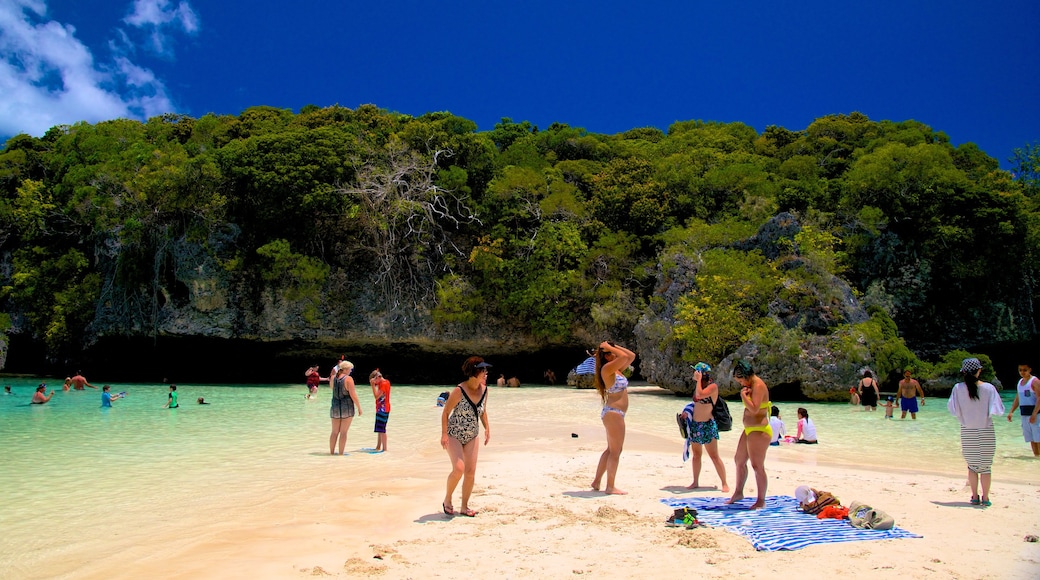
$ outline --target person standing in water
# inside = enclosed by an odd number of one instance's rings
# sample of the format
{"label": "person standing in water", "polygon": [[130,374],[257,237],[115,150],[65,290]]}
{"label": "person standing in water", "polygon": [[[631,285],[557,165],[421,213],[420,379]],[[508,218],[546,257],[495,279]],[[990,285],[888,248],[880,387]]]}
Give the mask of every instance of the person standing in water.
{"label": "person standing in water", "polygon": [[[486,410],[488,390],[486,383],[490,365],[478,356],[471,356],[462,364],[462,372],[467,378],[451,392],[443,408],[441,422],[441,445],[448,453],[452,468],[446,482],[446,494],[442,503],[442,509],[446,515],[476,516],[478,512],[469,508],[469,500],[474,486],[479,447],[478,439],[480,423],[485,429],[484,445],[488,445],[490,438],[489,421]],[[462,481],[461,508],[457,512],[453,506],[453,494],[460,480]]]}
{"label": "person standing in water", "polygon": [[97,389],[97,387],[89,383],[86,378],[82,374],[80,370],[77,374],[70,379],[72,388],[75,390],[84,390],[84,387],[88,387],[93,389]]}
{"label": "person standing in water", "polygon": [[925,402],[923,390],[920,384],[917,380],[912,378],[910,369],[904,369],[904,378],[899,382],[898,387],[900,399],[901,419],[905,419],[907,412],[911,413],[912,420],[916,420],[916,414],[918,410],[917,395],[921,398],[920,404],[923,406]]}
{"label": "person standing in water", "polygon": [[734,366],[733,377],[742,387],[740,394],[744,409],[743,418],[743,428],[734,459],[736,467],[736,484],[733,495],[725,503],[730,504],[744,499],[744,487],[749,474],[747,465],[749,461],[754,472],[756,482],[757,500],[749,509],[760,509],[764,507],[768,482],[764,464],[765,458],[772,436],[772,432],[769,422],[771,407],[768,389],[763,380],[756,375],[752,366],[746,360],[738,360]]}
{"label": "person standing in water", "polygon": [[102,389],[101,400],[101,407],[106,408],[111,408],[113,400],[121,398],[118,394],[113,396],[110,392],[110,385],[104,385]]}
{"label": "person standing in water", "polygon": [[50,401],[54,393],[53,388],[49,394],[45,395],[46,385],[45,383],[41,383],[37,388],[31,400],[31,404],[44,404]]}
{"label": "person standing in water", "polygon": [[632,351],[604,340],[595,352],[596,366],[594,385],[603,403],[601,419],[606,431],[607,447],[600,456],[592,486],[594,490],[599,491],[604,474],[606,477],[605,493],[610,494],[623,495],[628,493],[615,487],[615,480],[626,432],[626,427],[624,418],[629,406],[629,399],[627,391],[628,379],[622,373],[635,359],[635,355]]}
{"label": "person standing in water", "polygon": [[370,382],[375,402],[375,411],[376,415],[374,431],[377,435],[377,444],[374,451],[377,453],[387,451],[387,436],[386,429],[390,408],[390,395],[391,385],[389,381],[383,377],[380,370],[376,369],[370,373]]}
{"label": "person standing in water", "polygon": [[862,377],[857,386],[857,393],[859,396],[860,403],[866,410],[875,411],[880,397],[878,386],[870,370],[867,369],[862,372]]}
{"label": "person standing in water", "polygon": [[356,392],[355,384],[350,375],[354,365],[349,361],[343,360],[337,366],[337,372],[332,381],[332,396],[330,412],[331,422],[331,433],[329,439],[330,455],[337,455],[337,441],[338,443],[338,455],[347,455],[344,450],[349,428],[355,415],[361,416],[362,412]]}
{"label": "person standing in water", "polygon": [[163,407],[172,409],[179,407],[178,400],[177,385],[170,385],[169,390],[168,399],[168,403]]}
{"label": "person standing in water", "polygon": [[1029,443],[1034,457],[1040,457],[1040,419],[1038,419],[1038,412],[1040,408],[1038,404],[1037,388],[1040,387],[1040,380],[1031,375],[1031,366],[1027,364],[1020,364],[1017,369],[1022,379],[1018,380],[1016,395],[1007,417],[1008,422],[1012,422],[1012,417],[1016,409],[1020,409],[1022,431],[1025,441]]}

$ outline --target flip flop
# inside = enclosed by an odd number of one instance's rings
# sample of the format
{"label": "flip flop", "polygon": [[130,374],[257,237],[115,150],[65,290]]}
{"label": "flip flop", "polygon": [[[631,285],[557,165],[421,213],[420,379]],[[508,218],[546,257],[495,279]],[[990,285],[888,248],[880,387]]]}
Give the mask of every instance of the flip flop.
{"label": "flip flop", "polygon": [[478,512],[471,509],[467,509],[459,512],[459,516],[460,515],[467,517],[475,517],[478,513]]}
{"label": "flip flop", "polygon": [[442,507],[445,514],[450,516],[455,514],[453,507],[448,505],[449,504],[442,503]]}
{"label": "flip flop", "polygon": [[977,497],[972,497],[970,500],[971,505],[980,505],[980,499]]}
{"label": "flip flop", "polygon": [[984,507],[989,507],[992,505],[990,500],[986,499],[981,501],[981,505]]}

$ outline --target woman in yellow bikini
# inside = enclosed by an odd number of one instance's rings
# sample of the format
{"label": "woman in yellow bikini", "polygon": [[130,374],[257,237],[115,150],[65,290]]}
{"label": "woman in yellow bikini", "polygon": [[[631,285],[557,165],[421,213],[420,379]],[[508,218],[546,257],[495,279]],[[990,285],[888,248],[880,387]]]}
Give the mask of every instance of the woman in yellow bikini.
{"label": "woman in yellow bikini", "polygon": [[764,508],[767,488],[767,476],[764,465],[764,461],[772,435],[772,431],[769,422],[771,407],[768,389],[765,383],[757,376],[749,363],[739,359],[734,366],[733,377],[742,387],[740,394],[744,406],[743,421],[744,428],[738,443],[734,459],[736,470],[736,485],[733,495],[726,503],[734,503],[744,498],[743,491],[748,475],[747,463],[749,459],[755,474],[757,496],[757,500],[749,509],[759,509]]}

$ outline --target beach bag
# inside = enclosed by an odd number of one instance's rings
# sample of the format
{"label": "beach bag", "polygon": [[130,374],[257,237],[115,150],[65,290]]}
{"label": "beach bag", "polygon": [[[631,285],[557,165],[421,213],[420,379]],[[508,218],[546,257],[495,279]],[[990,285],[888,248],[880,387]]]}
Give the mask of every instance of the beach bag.
{"label": "beach bag", "polygon": [[733,422],[727,403],[720,395],[715,402],[713,407],[712,414],[719,431],[731,431]]}
{"label": "beach bag", "polygon": [[[826,506],[836,505],[840,506],[840,501],[830,492],[818,490],[811,488],[814,499],[808,503],[801,503],[800,506],[803,512],[814,515],[819,514]],[[849,515],[851,516],[851,509]]]}
{"label": "beach bag", "polygon": [[857,528],[873,530],[891,530],[894,526],[894,518],[882,511],[865,504],[853,501],[849,507],[848,517],[851,525]]}

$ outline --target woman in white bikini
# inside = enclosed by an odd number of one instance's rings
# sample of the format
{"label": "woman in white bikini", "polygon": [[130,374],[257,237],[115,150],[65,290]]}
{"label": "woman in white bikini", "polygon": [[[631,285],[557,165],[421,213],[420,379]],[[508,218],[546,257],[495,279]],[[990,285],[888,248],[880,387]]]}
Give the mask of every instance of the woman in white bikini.
{"label": "woman in white bikini", "polygon": [[606,474],[606,486],[603,491],[608,494],[624,494],[628,493],[615,487],[615,478],[625,437],[625,425],[624,418],[629,403],[627,390],[628,380],[621,372],[630,366],[635,359],[635,354],[631,351],[605,340],[596,351],[596,373],[594,379],[594,384],[604,404],[601,413],[601,419],[605,427],[607,439],[607,447],[600,457],[592,487],[598,491],[604,474]]}

